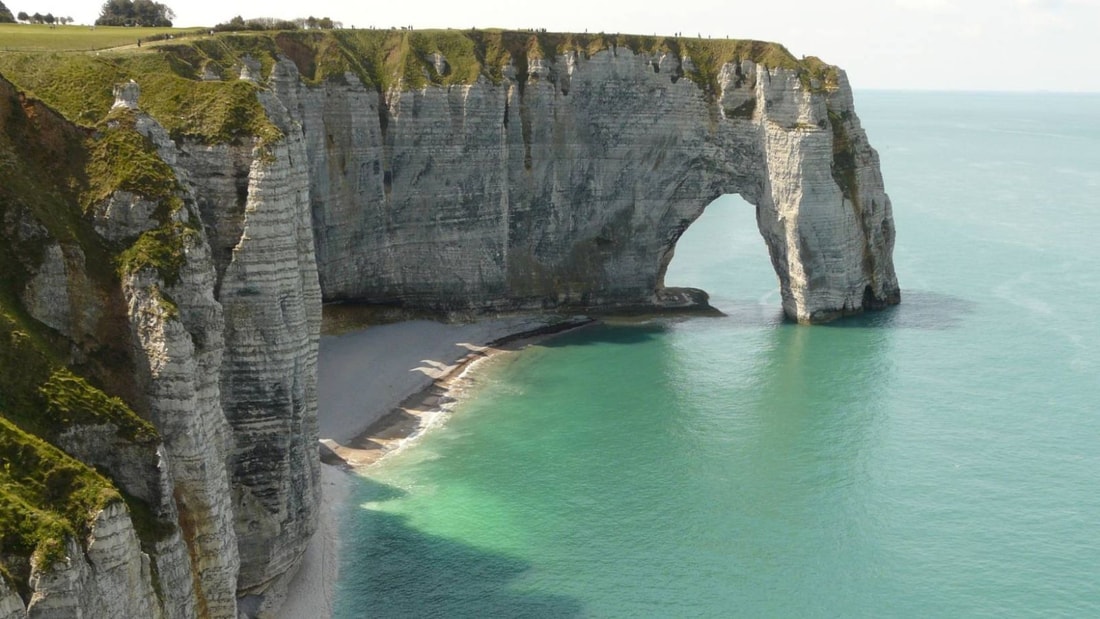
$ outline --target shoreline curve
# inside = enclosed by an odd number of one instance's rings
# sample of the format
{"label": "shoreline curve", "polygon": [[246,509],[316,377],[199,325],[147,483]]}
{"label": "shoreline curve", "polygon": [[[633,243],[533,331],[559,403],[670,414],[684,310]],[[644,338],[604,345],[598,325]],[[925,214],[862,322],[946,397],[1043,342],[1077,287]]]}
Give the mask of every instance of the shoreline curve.
{"label": "shoreline curve", "polygon": [[[322,336],[322,350],[343,338],[351,340],[350,350],[338,355],[337,364],[359,361],[364,365],[344,370],[372,370],[367,377],[352,371],[341,372],[337,385],[319,378],[319,402],[335,402],[337,408],[356,402],[354,414],[319,406],[318,422],[321,427],[322,495],[318,528],[308,546],[298,571],[288,586],[286,599],[274,616],[278,619],[332,617],[340,553],[339,533],[341,513],[355,482],[351,476],[360,474],[385,457],[415,443],[424,433],[442,423],[459,400],[479,362],[504,353],[514,352],[551,337],[595,323],[596,319],[585,316],[518,315],[456,324],[416,320],[380,325],[363,324],[339,334]],[[327,398],[326,390],[354,389],[353,395],[369,394],[368,398]],[[381,368],[370,367],[371,363],[393,355],[395,345],[401,346],[401,357]],[[326,370],[323,353],[318,374]],[[420,365],[408,368],[414,358]],[[362,417],[370,420],[363,429]]]}

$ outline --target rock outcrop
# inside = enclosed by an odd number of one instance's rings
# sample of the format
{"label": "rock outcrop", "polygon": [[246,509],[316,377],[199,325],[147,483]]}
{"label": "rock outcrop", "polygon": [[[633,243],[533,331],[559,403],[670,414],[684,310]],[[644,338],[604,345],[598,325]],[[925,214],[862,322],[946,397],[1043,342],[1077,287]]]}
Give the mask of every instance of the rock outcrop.
{"label": "rock outcrop", "polygon": [[37,570],[33,573],[31,585],[34,592],[27,606],[27,617],[49,619],[67,619],[73,617],[161,617],[161,609],[153,588],[149,558],[140,551],[139,541],[124,506],[117,503],[98,513],[91,528],[93,532],[82,549],[75,540],[67,540],[66,560],[47,569]]}
{"label": "rock outcrop", "polygon": [[[145,269],[122,283],[130,303],[135,338],[148,359],[155,424],[165,437],[174,479],[182,529],[192,558],[199,613],[219,618],[236,614],[238,596],[252,596],[249,607],[260,614],[277,603],[314,530],[319,500],[319,463],[316,450],[316,367],[321,305],[310,225],[308,191],[300,134],[291,124],[281,123],[285,137],[276,144],[262,145],[255,139],[238,146],[212,146],[184,141],[177,145],[152,118],[141,115],[137,129],[151,139],[162,159],[172,165],[188,195],[180,222],[204,229],[185,246],[186,260],[173,284]],[[242,206],[237,184],[243,167],[248,171]],[[284,116],[273,102],[269,113],[276,122]],[[174,306],[165,309],[163,289]]]}
{"label": "rock outcrop", "polygon": [[[817,322],[898,302],[899,291],[891,260],[895,232],[875,153],[860,126],[844,72],[814,60],[797,61],[779,46],[744,41],[717,48],[680,40],[450,32],[446,45],[410,33],[280,34],[231,57],[211,55],[213,47],[163,48],[181,82],[197,85],[227,110],[164,113],[176,99],[142,95],[140,73],[117,87],[110,113],[94,130],[82,130],[0,81],[0,163],[20,184],[0,188],[0,320],[5,389],[23,390],[0,402],[0,411],[18,423],[0,428],[5,450],[37,433],[54,446],[66,476],[47,479],[55,495],[77,476],[100,489],[94,512],[56,525],[49,540],[12,530],[0,553],[0,617],[138,616],[170,618],[268,616],[278,604],[316,526],[319,492],[316,373],[321,301],[353,300],[435,310],[640,310],[705,306],[705,292],[664,288],[664,274],[680,236],[716,197],[735,192],[753,204],[779,280],[784,310],[794,321]],[[48,515],[59,509],[30,486],[0,500],[4,513]],[[30,370],[16,368],[19,346],[38,354]],[[46,409],[62,426],[47,428],[37,407]]]}
{"label": "rock outcrop", "polygon": [[[314,530],[319,499],[316,416],[316,362],[321,306],[311,230],[301,137],[288,125],[285,139],[261,148],[259,137],[238,145],[208,145],[192,141],[174,142],[160,124],[137,108],[139,85],[130,82],[116,89],[117,105],[95,140],[128,144],[137,151],[116,156],[159,159],[158,181],[140,188],[132,177],[110,178],[113,189],[86,206],[86,223],[76,223],[78,238],[65,238],[40,222],[45,213],[20,199],[2,203],[6,234],[20,237],[15,252],[43,243],[27,273],[11,273],[23,312],[71,342],[72,365],[85,363],[109,333],[120,350],[109,364],[129,377],[122,395],[152,424],[140,439],[110,424],[76,423],[51,435],[52,441],[77,460],[97,467],[148,513],[134,516],[121,502],[111,502],[87,524],[88,536],[79,541],[69,536],[48,562],[31,558],[18,611],[30,617],[213,617],[266,616],[276,606]],[[101,242],[117,253],[117,282],[99,266],[85,259],[84,249],[99,250]],[[29,118],[39,131],[57,120],[44,113]],[[130,517],[147,519],[140,545]],[[5,565],[26,566],[26,557],[4,555]],[[1,608],[14,607],[9,588],[4,588]],[[244,167],[243,191],[234,174]],[[154,172],[137,169],[139,182]],[[228,185],[216,180],[228,170]]]}

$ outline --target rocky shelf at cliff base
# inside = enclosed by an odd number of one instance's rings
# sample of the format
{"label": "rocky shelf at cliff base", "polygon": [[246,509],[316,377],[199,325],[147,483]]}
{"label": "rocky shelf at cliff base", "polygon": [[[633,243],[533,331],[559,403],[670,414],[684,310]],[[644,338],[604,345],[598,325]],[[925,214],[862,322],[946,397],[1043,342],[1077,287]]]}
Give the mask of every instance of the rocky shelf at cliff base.
{"label": "rocky shelf at cliff base", "polygon": [[316,374],[321,301],[359,301],[435,311],[628,311],[705,306],[705,292],[663,287],[663,278],[678,238],[714,198],[734,192],[751,202],[777,274],[785,313],[794,321],[816,322],[896,303],[901,298],[892,263],[893,222],[875,154],[858,122],[845,73],[814,58],[797,60],[779,45],[763,42],[495,31],[286,32],[202,38],[105,58],[84,54],[7,53],[0,58],[0,363],[0,452],[17,466],[0,471],[0,618],[86,616],[214,617],[269,616],[278,605],[316,526],[319,489]]}

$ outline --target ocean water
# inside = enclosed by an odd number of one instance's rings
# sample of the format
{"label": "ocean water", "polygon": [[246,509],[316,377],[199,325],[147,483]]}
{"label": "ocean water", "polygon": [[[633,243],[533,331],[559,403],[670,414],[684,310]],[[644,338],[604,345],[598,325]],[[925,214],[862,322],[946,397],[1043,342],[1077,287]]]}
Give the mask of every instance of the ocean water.
{"label": "ocean water", "polygon": [[858,92],[857,109],[880,158],[899,233],[895,257],[904,300],[897,308],[827,326],[805,327],[782,321],[775,279],[750,206],[736,196],[717,200],[681,240],[667,282],[704,288],[727,315],[596,326],[488,362],[472,392],[445,426],[375,468],[355,487],[345,515],[336,617],[1100,617],[1100,115],[1100,95]]}

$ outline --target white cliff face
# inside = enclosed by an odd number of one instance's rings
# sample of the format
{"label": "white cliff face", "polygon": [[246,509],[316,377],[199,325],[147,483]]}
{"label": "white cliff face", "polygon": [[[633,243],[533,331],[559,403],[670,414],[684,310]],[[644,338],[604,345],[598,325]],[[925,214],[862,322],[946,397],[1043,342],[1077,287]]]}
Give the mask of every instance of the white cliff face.
{"label": "white cliff face", "polygon": [[46,246],[43,258],[38,270],[28,283],[22,295],[22,300],[29,313],[42,322],[69,338],[80,341],[96,331],[105,313],[106,297],[87,276],[84,265],[86,258],[80,247],[74,244],[52,243]]}
{"label": "white cliff face", "polygon": [[782,72],[764,75],[756,87],[765,101],[773,101],[764,114],[767,161],[767,191],[758,211],[759,226],[767,241],[780,278],[784,311],[801,322],[813,322],[896,303],[899,294],[892,264],[893,233],[889,199],[884,192],[876,154],[868,144],[854,112],[846,76],[840,72],[840,86],[830,96],[814,96],[799,85],[795,76]]}
{"label": "white cliff face", "polygon": [[[476,84],[379,93],[365,89],[354,77],[313,88],[298,84],[275,88],[303,127],[308,151],[320,280],[326,299],[358,299],[435,308],[642,307],[661,303],[664,272],[679,234],[718,196],[735,192],[757,206],[760,230],[772,254],[788,316],[807,323],[896,302],[899,293],[890,258],[893,230],[875,155],[858,125],[844,74],[834,88],[808,87],[794,70],[765,68],[748,61],[725,65],[718,74],[717,92],[709,93],[683,75],[692,65],[673,54],[646,55],[620,47],[587,56],[573,52],[554,59],[531,59],[521,82],[513,69],[499,85],[482,78]],[[851,171],[837,171],[838,150],[856,162]]]}
{"label": "white cliff face", "polygon": [[[189,596],[176,595],[179,603],[189,604],[198,617],[235,617],[239,561],[227,461],[232,441],[222,405],[220,382],[224,344],[224,322],[222,308],[214,297],[215,269],[209,245],[200,232],[182,237],[185,258],[175,281],[168,282],[156,269],[144,268],[123,278],[122,284],[139,371],[148,399],[151,419],[163,438],[166,468],[171,478],[180,538],[186,545],[189,583],[174,583]],[[175,148],[165,132],[150,118],[139,113],[135,127],[155,144],[162,159],[171,165],[178,163]],[[186,194],[183,208],[169,216],[177,223],[190,228],[200,228],[192,195]],[[160,542],[168,557],[183,558],[169,539]],[[182,571],[166,564],[166,573],[178,578]],[[120,217],[120,226],[133,225],[134,217]],[[150,227],[158,223],[147,219]]]}
{"label": "white cliff face", "polygon": [[22,600],[14,589],[10,587],[6,579],[0,578],[0,619],[26,619],[26,610]]}
{"label": "white cliff face", "polygon": [[141,552],[139,542],[125,507],[121,502],[109,505],[96,516],[84,548],[71,539],[66,545],[67,560],[43,570],[38,565],[32,570],[31,583],[34,592],[26,609],[27,617],[35,619],[69,619],[73,617],[162,617],[160,606],[152,586],[149,558]]}
{"label": "white cliff face", "polygon": [[[210,567],[196,583],[216,588],[220,606],[212,608],[209,594],[203,594],[211,616],[233,616],[232,596],[246,596],[242,608],[261,613],[278,602],[314,530],[319,499],[319,463],[316,450],[316,358],[320,327],[320,298],[310,218],[306,161],[300,132],[270,96],[263,103],[286,137],[278,143],[208,146],[186,142],[177,147],[155,124],[144,127],[194,198],[193,222],[202,222],[205,233],[190,251],[179,283],[167,289],[179,309],[179,318],[195,347],[191,354],[181,348],[180,360],[194,359],[195,409],[210,412],[193,416],[196,427],[182,433],[195,439],[195,464],[204,463],[196,489],[197,512],[213,519],[207,534],[193,536]],[[202,442],[225,450],[207,449],[200,455]],[[191,541],[192,561],[196,562],[196,544]],[[164,338],[150,337],[147,342],[162,342]],[[218,481],[220,466],[226,483]]]}
{"label": "white cliff face", "polygon": [[258,148],[249,170],[247,197],[240,221],[241,232],[219,281],[219,297],[226,311],[226,358],[221,372],[226,415],[232,427],[236,446],[231,458],[237,531],[241,550],[240,593],[264,595],[267,599],[258,603],[261,611],[278,601],[314,530],[320,498],[316,411],[316,372],[321,300],[310,217],[307,161],[301,131],[274,97],[261,96],[269,115],[286,137],[282,141]]}
{"label": "white cliff face", "polygon": [[261,148],[258,143],[212,146],[174,142],[157,122],[140,112],[138,86],[131,83],[117,89],[118,105],[176,173],[181,187],[178,207],[119,190],[91,208],[94,231],[115,247],[125,247],[157,227],[178,244],[183,256],[177,268],[143,267],[123,275],[117,290],[89,277],[80,245],[74,241],[52,242],[41,225],[16,226],[22,235],[42,239],[43,249],[19,295],[28,313],[72,340],[75,362],[82,362],[82,350],[101,351],[105,340],[126,353],[122,365],[133,368],[132,376],[103,375],[154,425],[162,440],[125,438],[109,423],[68,428],[53,440],[69,454],[106,472],[118,487],[147,504],[159,530],[139,545],[124,506],[116,505],[97,521],[90,539],[69,542],[67,563],[34,570],[29,607],[7,587],[0,591],[0,609],[5,616],[62,617],[238,617],[241,608],[262,615],[278,604],[316,525],[319,496],[316,415],[316,359],[320,325],[320,298],[309,209],[308,172],[301,133],[271,96],[265,102],[287,138]]}
{"label": "white cliff face", "polygon": [[[179,527],[180,517],[176,501],[173,479],[168,467],[169,457],[164,445],[159,443],[153,445],[138,443],[119,437],[115,425],[106,424],[97,426],[77,426],[65,432],[59,437],[58,444],[68,453],[81,461],[108,472],[118,486],[148,504],[153,516],[164,529],[152,543],[152,548],[136,549],[144,553],[142,561],[153,563],[153,578],[160,593],[156,611],[166,619],[185,619],[197,616],[192,567],[188,546]],[[150,549],[151,557],[143,552]]]}
{"label": "white cliff face", "polygon": [[[144,351],[152,418],[164,439],[168,468],[172,476],[182,535],[189,551],[197,611],[203,616],[230,617],[236,614],[236,576],[239,565],[226,463],[228,431],[218,395],[218,362],[220,358],[220,311],[209,292],[212,288],[213,270],[209,263],[195,274],[186,266],[178,284],[168,288],[154,272],[143,271],[128,278],[123,287],[129,302],[134,339],[139,351]],[[189,328],[187,317],[207,319],[205,329]],[[176,302],[179,314],[174,314],[163,295],[167,293]],[[190,289],[195,279],[204,284]]]}

